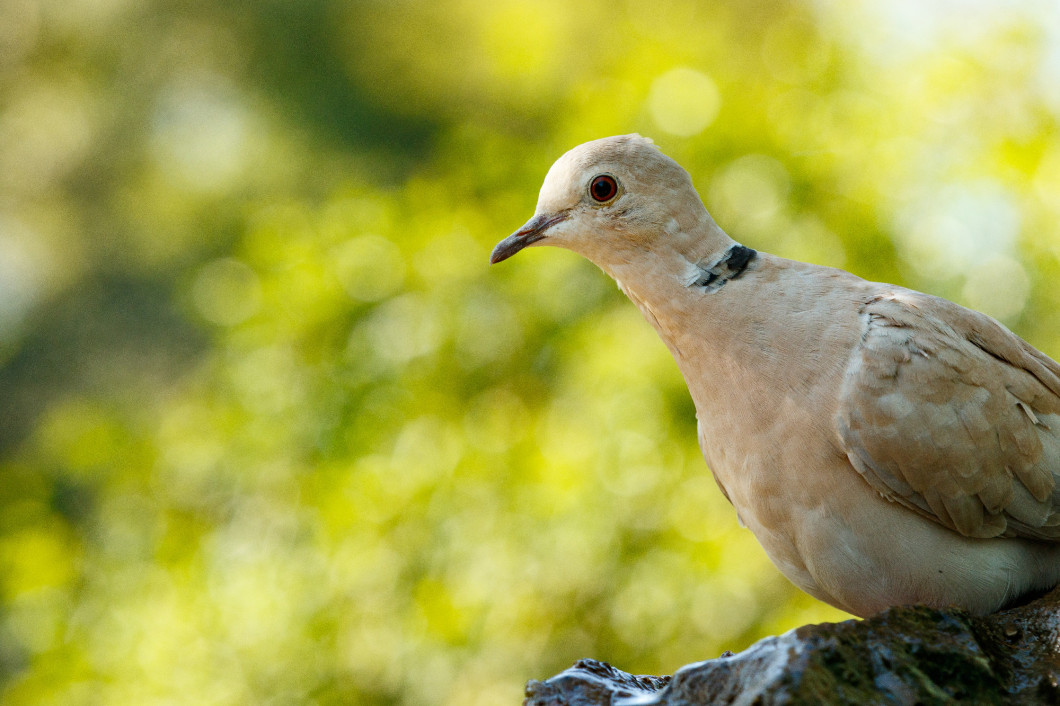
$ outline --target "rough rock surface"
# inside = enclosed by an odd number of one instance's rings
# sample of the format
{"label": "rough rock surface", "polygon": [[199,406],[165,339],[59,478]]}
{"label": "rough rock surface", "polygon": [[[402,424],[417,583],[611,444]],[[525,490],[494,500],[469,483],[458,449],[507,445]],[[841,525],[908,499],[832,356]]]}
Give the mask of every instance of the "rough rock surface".
{"label": "rough rock surface", "polygon": [[936,610],[920,606],[895,607],[869,619],[805,626],[782,635],[761,640],[743,652],[687,665],[671,676],[633,676],[599,661],[585,659],[549,680],[528,682],[524,706],[689,706],[725,704],[1060,704],[1060,593],[1059,589],[1033,602],[985,617],[975,617],[960,609]]}

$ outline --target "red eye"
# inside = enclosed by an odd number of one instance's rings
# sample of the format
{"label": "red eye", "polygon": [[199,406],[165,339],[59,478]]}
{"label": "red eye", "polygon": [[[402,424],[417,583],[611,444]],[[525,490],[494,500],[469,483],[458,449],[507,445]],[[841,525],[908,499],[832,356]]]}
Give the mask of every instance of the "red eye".
{"label": "red eye", "polygon": [[616,180],[610,175],[603,174],[594,177],[590,183],[589,190],[590,195],[596,201],[602,203],[609,201],[615,197],[617,193],[618,187]]}

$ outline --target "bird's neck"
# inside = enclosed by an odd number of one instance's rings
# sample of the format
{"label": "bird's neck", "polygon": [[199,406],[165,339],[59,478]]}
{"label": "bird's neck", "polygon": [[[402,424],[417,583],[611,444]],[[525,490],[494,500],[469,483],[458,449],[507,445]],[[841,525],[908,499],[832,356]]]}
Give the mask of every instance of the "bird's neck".
{"label": "bird's neck", "polygon": [[654,251],[648,264],[642,259],[635,264],[607,268],[624,293],[636,304],[670,350],[698,403],[729,396],[733,387],[747,388],[748,378],[764,380],[770,388],[772,379],[783,380],[787,363],[779,358],[780,342],[769,337],[773,328],[763,325],[759,294],[776,290],[776,275],[768,258],[726,237],[703,257],[695,250]]}
{"label": "bird's neck", "polygon": [[829,302],[855,301],[866,283],[847,273],[785,260],[763,253],[754,253],[730,240],[726,247],[695,263],[688,257],[653,253],[648,263],[612,270],[621,288],[655,328],[675,358],[701,414],[720,414],[735,407],[750,410],[761,423],[767,423],[788,400],[801,400],[819,390],[831,388],[817,384],[821,378],[841,376],[848,363],[848,352],[860,334],[857,306],[835,307]]}
{"label": "bird's neck", "polygon": [[[656,329],[680,364],[683,355],[681,341],[690,329],[704,324],[702,308],[714,308],[715,302],[702,301],[707,294],[717,294],[732,280],[742,275],[755,258],[756,252],[737,243],[708,218],[691,235],[684,229],[669,233],[654,244],[648,258],[641,252],[599,264],[618,284],[620,288],[638,307],[646,318]],[[724,315],[724,308],[718,298],[719,315]]]}

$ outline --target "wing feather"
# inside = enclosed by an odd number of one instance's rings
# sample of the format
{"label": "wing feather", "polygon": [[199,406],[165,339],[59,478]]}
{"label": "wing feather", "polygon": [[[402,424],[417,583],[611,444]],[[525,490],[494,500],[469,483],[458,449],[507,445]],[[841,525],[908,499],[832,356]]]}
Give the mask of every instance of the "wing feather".
{"label": "wing feather", "polygon": [[867,299],[861,308],[865,329],[848,367],[840,397],[837,421],[840,441],[853,466],[879,493],[969,537],[1020,536],[1060,540],[1060,366],[991,318],[939,298],[904,290]]}

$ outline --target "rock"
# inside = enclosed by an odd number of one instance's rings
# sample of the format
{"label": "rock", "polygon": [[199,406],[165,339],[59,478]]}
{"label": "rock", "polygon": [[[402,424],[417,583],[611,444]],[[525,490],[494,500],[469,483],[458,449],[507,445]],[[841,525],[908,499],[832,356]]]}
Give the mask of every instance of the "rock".
{"label": "rock", "polygon": [[602,662],[585,658],[552,679],[527,683],[525,706],[692,706],[722,704],[1060,704],[1060,588],[1030,603],[981,618],[960,609],[937,610],[921,606],[894,607],[868,619],[804,626],[779,636],[763,639],[742,652],[687,665],[670,676],[633,676]]}

